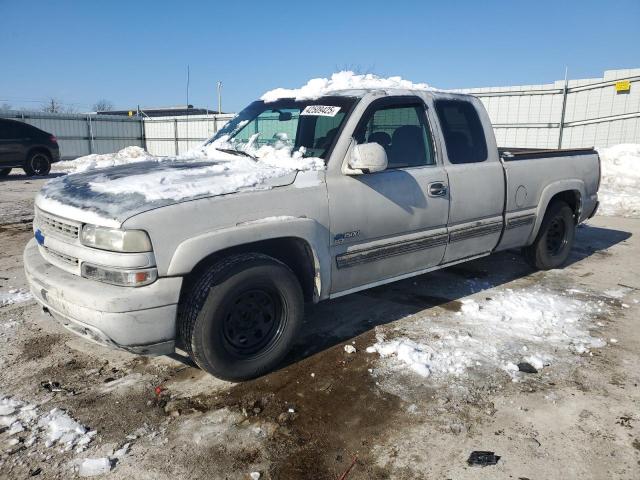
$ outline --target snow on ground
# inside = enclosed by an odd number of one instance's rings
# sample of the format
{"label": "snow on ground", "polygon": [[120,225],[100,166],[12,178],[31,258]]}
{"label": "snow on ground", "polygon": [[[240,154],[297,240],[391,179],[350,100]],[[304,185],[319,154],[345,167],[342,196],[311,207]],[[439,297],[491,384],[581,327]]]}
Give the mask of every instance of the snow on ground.
{"label": "snow on ground", "polygon": [[492,292],[487,300],[479,301],[471,298],[463,300],[461,310],[455,314],[445,314],[437,318],[426,318],[415,325],[408,336],[386,339],[378,333],[376,343],[366,349],[368,353],[377,353],[384,359],[382,368],[394,372],[409,370],[424,377],[431,376],[464,375],[470,369],[488,369],[505,371],[516,381],[519,377],[517,363],[528,362],[538,370],[554,362],[556,358],[564,353],[582,354],[606,344],[602,339],[593,337],[589,334],[590,316],[602,307],[592,302],[586,302],[540,289],[514,291],[508,288],[506,291]]}
{"label": "snow on ground", "polygon": [[384,78],[371,74],[358,75],[351,71],[342,71],[332,74],[331,79],[325,78],[315,78],[308,81],[306,85],[296,89],[292,89],[278,88],[267,92],[260,98],[266,102],[272,102],[282,98],[293,98],[297,100],[310,100],[319,98],[331,92],[342,90],[369,89],[387,89],[394,88],[412,90],[435,90],[424,83],[414,83],[397,76]]}
{"label": "snow on ground", "polygon": [[599,194],[601,205],[598,213],[602,215],[613,216],[640,217],[640,144],[622,144],[598,150],[602,165],[602,178]]}
{"label": "snow on ground", "polygon": [[21,303],[32,299],[33,297],[30,291],[23,289],[11,289],[7,292],[0,292],[0,307],[2,307],[16,303]]}
{"label": "snow on ground", "polygon": [[85,156],[72,160],[59,162],[52,165],[52,172],[72,173],[76,173],[94,169],[98,169],[153,159],[154,157],[142,148],[137,146],[129,146],[115,153],[103,154],[93,154]]}
{"label": "snow on ground", "polygon": [[96,435],[96,431],[91,431],[79,423],[58,407],[43,413],[39,411],[36,405],[23,402],[14,398],[0,394],[0,428],[8,428],[3,434],[9,437],[8,445],[18,445],[21,441],[16,437],[19,432],[24,439],[23,445],[28,448],[38,442],[43,442],[45,447],[57,447],[62,451],[69,451],[73,449],[77,452],[83,451]]}

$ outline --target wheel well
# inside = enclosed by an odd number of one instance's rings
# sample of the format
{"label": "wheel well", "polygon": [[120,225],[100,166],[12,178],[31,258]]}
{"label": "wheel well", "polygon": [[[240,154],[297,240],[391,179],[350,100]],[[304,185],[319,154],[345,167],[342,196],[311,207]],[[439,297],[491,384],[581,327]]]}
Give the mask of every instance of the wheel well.
{"label": "wheel well", "polygon": [[25,158],[25,162],[28,161],[32,154],[39,152],[44,153],[49,159],[51,162],[52,157],[50,152],[49,152],[47,148],[37,146],[32,148],[27,152],[27,154]]}
{"label": "wheel well", "polygon": [[316,298],[315,271],[314,255],[310,246],[305,240],[295,237],[283,237],[249,243],[224,249],[209,255],[200,261],[185,278],[182,288],[182,295],[199,276],[202,270],[210,266],[222,258],[226,256],[242,253],[261,253],[272,257],[280,261],[289,267],[297,277],[303,291],[305,302],[312,302]]}
{"label": "wheel well", "polygon": [[547,209],[555,202],[560,201],[567,203],[574,212],[574,219],[577,223],[579,219],[580,215],[581,207],[581,199],[580,192],[576,190],[566,190],[568,191],[563,191],[556,194],[551,198],[548,204]]}

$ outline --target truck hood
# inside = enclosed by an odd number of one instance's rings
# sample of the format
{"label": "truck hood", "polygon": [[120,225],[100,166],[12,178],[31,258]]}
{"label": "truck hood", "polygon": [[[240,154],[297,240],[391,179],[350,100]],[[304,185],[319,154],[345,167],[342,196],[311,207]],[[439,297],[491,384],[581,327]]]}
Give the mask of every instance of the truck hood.
{"label": "truck hood", "polygon": [[295,179],[298,170],[307,168],[291,168],[291,164],[280,165],[244,157],[198,160],[158,159],[125,164],[118,166],[62,176],[49,181],[42,189],[35,203],[41,209],[60,216],[84,222],[108,226],[119,226],[129,217],[152,209],[196,199],[256,190],[262,190],[291,184]]}

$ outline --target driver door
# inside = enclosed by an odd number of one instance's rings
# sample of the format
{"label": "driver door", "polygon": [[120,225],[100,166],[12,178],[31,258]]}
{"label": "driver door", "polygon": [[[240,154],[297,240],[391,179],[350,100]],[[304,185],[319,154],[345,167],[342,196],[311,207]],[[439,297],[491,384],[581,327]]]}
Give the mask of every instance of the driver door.
{"label": "driver door", "polygon": [[373,102],[367,109],[354,133],[355,140],[359,143],[378,142],[387,152],[388,167],[385,171],[358,175],[338,174],[327,180],[329,203],[332,267],[332,280],[331,295],[338,296],[436,266],[443,260],[447,241],[447,227],[449,204],[447,172],[437,161],[424,103],[418,96],[384,97]]}

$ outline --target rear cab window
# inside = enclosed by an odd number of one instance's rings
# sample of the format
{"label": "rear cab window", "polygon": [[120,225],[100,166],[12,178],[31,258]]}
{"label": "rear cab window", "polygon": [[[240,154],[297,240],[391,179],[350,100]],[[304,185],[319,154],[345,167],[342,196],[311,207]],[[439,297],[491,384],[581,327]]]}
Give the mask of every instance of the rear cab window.
{"label": "rear cab window", "polygon": [[486,160],[488,156],[488,151],[482,123],[475,108],[472,103],[462,100],[435,100],[435,106],[436,112],[442,129],[449,161],[453,164],[478,163]]}

